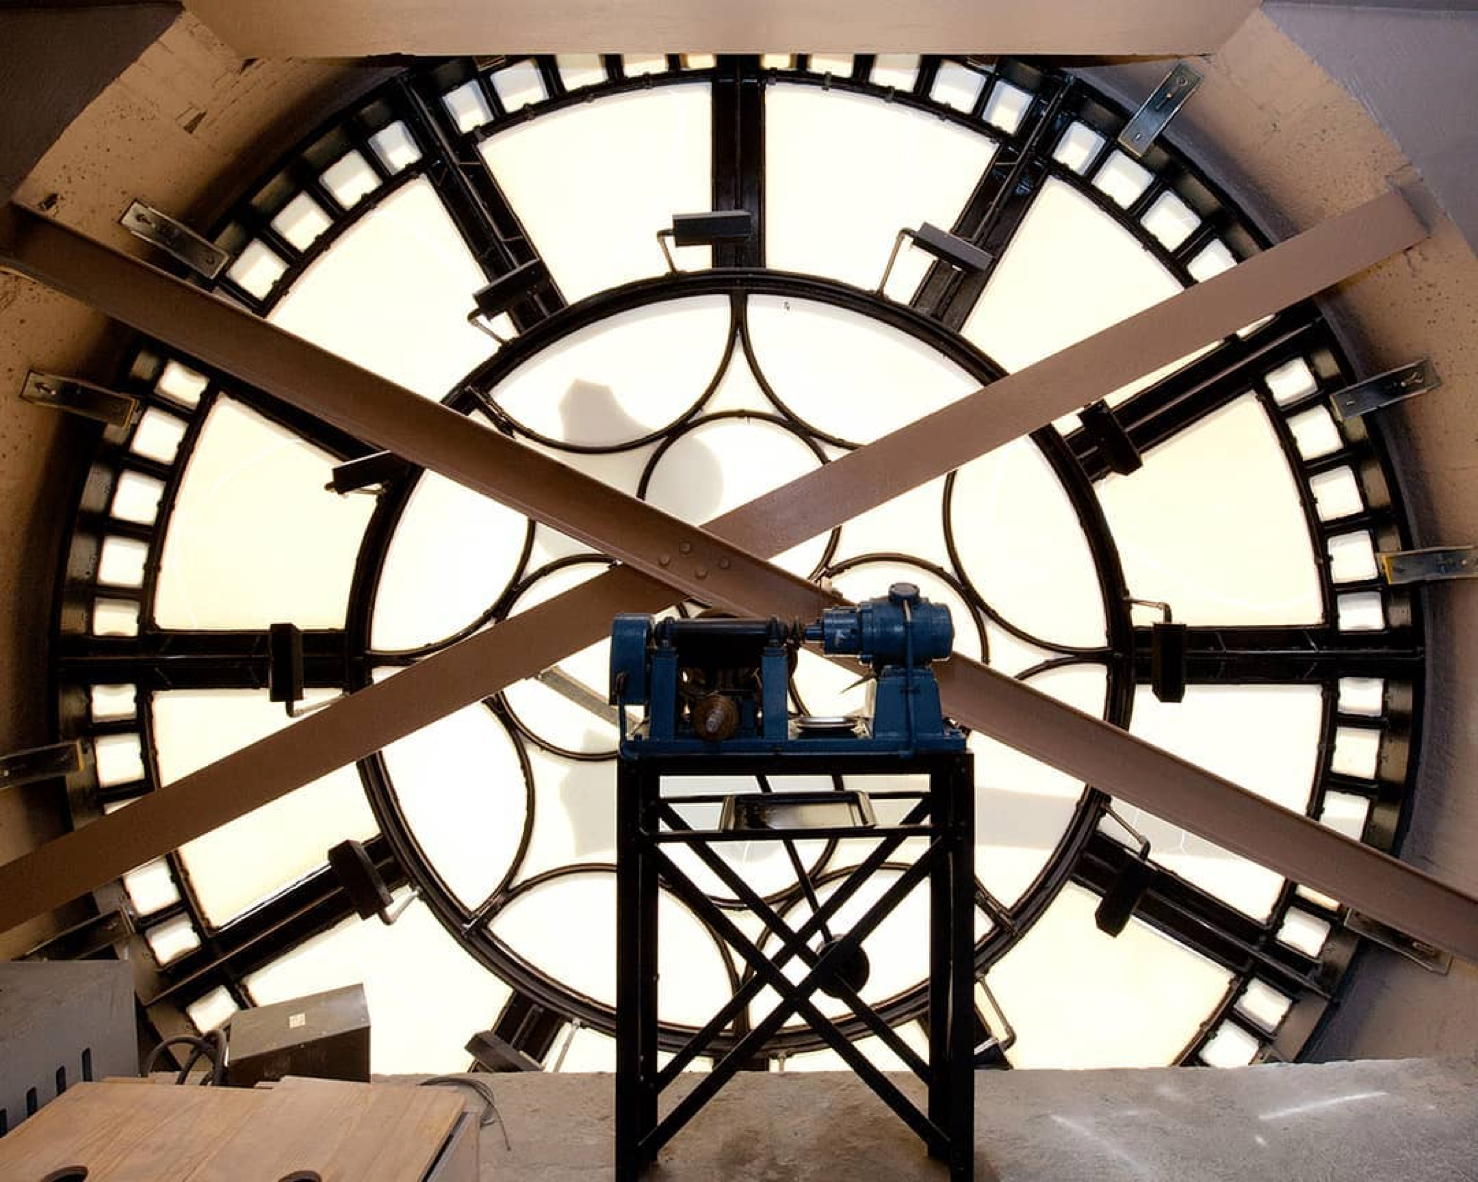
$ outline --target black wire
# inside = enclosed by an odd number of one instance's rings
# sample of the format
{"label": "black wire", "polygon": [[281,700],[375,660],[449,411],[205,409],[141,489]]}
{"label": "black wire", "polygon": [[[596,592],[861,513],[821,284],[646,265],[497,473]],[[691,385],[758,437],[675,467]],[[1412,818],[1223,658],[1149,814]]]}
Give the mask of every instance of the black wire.
{"label": "black wire", "polygon": [[506,1126],[497,1107],[493,1090],[489,1084],[475,1077],[455,1076],[435,1076],[421,1081],[419,1086],[445,1086],[466,1088],[476,1092],[484,1102],[484,1108],[479,1127],[485,1127],[497,1121],[501,1131],[506,1149],[512,1151]]}
{"label": "black wire", "polygon": [[183,1085],[187,1080],[190,1072],[202,1058],[209,1058],[212,1068],[200,1081],[202,1085],[220,1085],[224,1082],[225,1060],[225,1034],[218,1029],[201,1036],[177,1036],[165,1040],[152,1049],[144,1064],[142,1074],[146,1079],[150,1076],[165,1051],[176,1045],[188,1045],[192,1047],[192,1053],[179,1070],[174,1081],[176,1085]]}

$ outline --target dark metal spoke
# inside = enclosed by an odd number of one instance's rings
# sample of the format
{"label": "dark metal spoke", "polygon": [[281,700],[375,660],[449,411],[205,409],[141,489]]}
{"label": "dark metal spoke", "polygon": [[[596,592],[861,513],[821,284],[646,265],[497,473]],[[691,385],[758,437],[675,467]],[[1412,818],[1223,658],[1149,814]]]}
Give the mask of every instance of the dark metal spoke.
{"label": "dark metal spoke", "polygon": [[714,267],[763,267],[765,259],[765,106],[764,89],[757,56],[720,57],[713,87],[712,112],[713,210],[747,209],[753,219],[754,231],[746,241],[716,244],[712,249]]}
{"label": "dark metal spoke", "polygon": [[[1330,626],[1190,626],[1186,631],[1187,681],[1193,683],[1293,684],[1298,683],[1329,684],[1340,677],[1419,676],[1425,657],[1413,631],[1399,627],[1385,632],[1343,632]],[[1152,628],[1134,628],[1134,667],[1136,683],[1147,684],[1151,681]]]}
{"label": "dark metal spoke", "polygon": [[[269,644],[266,630],[200,631],[147,631],[137,637],[60,636],[58,642],[59,678],[64,683],[101,684],[135,683],[145,692],[183,689],[265,689],[268,683]],[[305,686],[312,688],[347,688],[352,683],[346,634],[338,629],[303,631]]]}

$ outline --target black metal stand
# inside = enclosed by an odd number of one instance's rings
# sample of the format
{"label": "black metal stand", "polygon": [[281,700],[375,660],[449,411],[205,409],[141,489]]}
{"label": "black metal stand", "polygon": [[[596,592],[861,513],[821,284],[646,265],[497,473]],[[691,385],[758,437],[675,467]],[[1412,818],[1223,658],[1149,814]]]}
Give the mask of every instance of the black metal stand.
{"label": "black metal stand", "polygon": [[[929,752],[907,756],[808,754],[684,756],[635,754],[619,761],[617,793],[618,869],[616,1182],[634,1182],[659,1151],[737,1071],[744,1069],[792,1014],[799,1014],[926,1144],[929,1154],[948,1162],[952,1182],[970,1182],[973,1172],[973,799],[973,762],[968,752]],[[662,797],[660,783],[667,776],[817,775],[928,775],[928,789],[879,792],[873,796],[915,801],[901,823],[863,828],[722,831],[690,829],[677,809],[684,803],[714,803],[720,796]],[[663,1069],[657,1066],[658,879],[732,946],[753,971],[749,979]],[[866,937],[926,877],[930,885],[929,1044],[926,1062],[847,984],[846,971]],[[712,848],[718,842],[803,839],[869,840],[875,846],[798,928],[790,925]],[[821,988],[838,997],[928,1088],[925,1114],[809,1000]],[[852,927],[816,951],[808,943],[908,838],[927,838],[926,848]],[[725,1035],[735,1036],[734,1020],[766,985],[781,999],[773,1011],[737,1039],[660,1122],[657,1098],[687,1064]],[[664,852],[672,844],[684,844],[742,903],[763,919],[775,941],[775,952],[764,953]],[[793,983],[782,970],[796,956],[809,968],[801,980]]]}

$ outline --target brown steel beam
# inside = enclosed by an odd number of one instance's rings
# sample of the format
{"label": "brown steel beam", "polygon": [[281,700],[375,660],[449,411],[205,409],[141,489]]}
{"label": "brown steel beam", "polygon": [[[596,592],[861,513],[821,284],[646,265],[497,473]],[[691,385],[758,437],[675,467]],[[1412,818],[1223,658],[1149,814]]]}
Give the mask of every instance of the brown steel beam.
{"label": "brown steel beam", "polygon": [[[954,680],[963,675],[969,688],[963,695],[957,691],[951,695],[950,707],[957,717],[988,734],[1014,744],[1012,729],[1020,726],[1024,737],[1019,745],[1029,748],[1030,753],[1120,796],[1149,808],[1173,820],[1273,866],[1284,873],[1342,897],[1361,909],[1381,917],[1422,937],[1450,948],[1460,955],[1478,956],[1478,950],[1462,942],[1463,925],[1473,928],[1473,916],[1478,910],[1478,905],[1434,880],[1428,879],[1370,849],[1338,837],[1305,818],[1285,812],[1249,793],[1165,754],[1091,718],[1070,710],[1036,692],[1009,679],[962,660],[951,667],[967,671],[954,676]],[[383,708],[388,702],[388,696],[379,700],[379,706],[368,700],[361,702],[358,715],[350,719],[348,707],[357,699],[373,698],[374,693],[385,687],[375,687],[374,691],[365,691],[339,706],[318,716],[321,723],[316,734],[304,734],[290,741],[289,737],[303,728],[302,724],[232,757],[215,768],[206,769],[166,790],[171,797],[186,795],[192,787],[199,788],[209,784],[213,795],[219,797],[221,793],[215,777],[218,769],[220,786],[226,783],[226,767],[234,760],[239,766],[239,771],[259,784],[265,779],[263,758],[278,749],[270,745],[276,743],[284,752],[289,747],[297,748],[296,753],[271,761],[272,778],[279,774],[287,777],[283,791],[311,779],[369,749],[373,749],[424,723],[407,724],[407,717],[401,710]],[[402,698],[420,704],[420,714],[430,714],[433,709],[443,712],[463,703],[456,698],[473,699],[481,694],[467,692],[467,676],[477,677],[479,672],[488,674],[490,680],[495,676],[507,676],[501,685],[521,673],[526,674],[553,662],[563,653],[555,653],[553,649],[578,647],[584,641],[562,628],[553,617],[537,622],[531,613],[527,620],[525,643],[542,635],[546,641],[553,636],[559,637],[550,652],[541,654],[529,649],[530,660],[521,663],[524,667],[512,674],[494,674],[493,669],[469,659],[468,648],[474,643],[470,641],[454,650],[461,668],[456,668],[450,652],[423,663],[414,670],[402,673],[385,684],[389,686],[407,679],[412,671],[421,675],[403,688]],[[761,586],[752,587],[732,578],[726,573],[719,578],[723,583],[737,582],[727,597],[719,599],[743,610],[763,612],[773,611],[783,615],[813,615],[820,605],[819,593],[808,584],[760,564],[770,576],[768,582],[760,580]],[[89,831],[84,830],[0,870],[0,898],[5,897],[3,891],[7,877],[17,882],[24,877],[22,863],[31,862],[30,869],[33,873],[46,870],[47,859],[39,856],[50,851],[55,857],[50,864],[53,870],[42,877],[54,880],[58,878],[59,863],[69,864],[74,875],[92,879],[80,888],[85,889],[100,877],[109,877],[132,864],[120,862],[117,870],[106,872],[104,867],[92,859],[100,855],[108,862],[117,861],[126,855],[122,849],[112,852],[108,849],[112,844],[99,833],[92,844],[100,848],[88,851],[76,846],[69,850],[54,848],[74,838],[82,839]],[[767,527],[767,497],[760,502],[712,523],[715,531],[743,538],[745,534],[762,537],[767,552],[785,548],[807,535],[796,530],[813,531],[810,523],[791,515],[779,530]],[[626,523],[634,516],[638,518],[652,513],[649,507],[620,496],[601,486],[598,492],[606,498],[629,503],[622,506],[625,516],[619,526],[622,535],[615,541],[598,537],[591,540],[603,548],[631,550],[651,572],[669,583],[676,582],[670,575],[671,555],[667,564],[662,563],[660,553],[654,566],[640,539],[640,523],[627,529]],[[1359,228],[1379,242],[1384,238],[1398,239],[1405,235],[1421,236],[1421,232],[1402,201],[1388,197],[1379,199],[1366,208],[1368,220]],[[1284,245],[1291,248],[1302,241],[1306,245],[1300,250],[1288,250],[1287,256],[1294,269],[1304,276],[1303,282],[1309,282],[1309,268],[1322,261],[1327,263],[1328,255],[1333,254],[1343,260],[1343,265],[1350,265],[1350,255],[1336,247],[1347,241],[1354,229],[1348,214],[1345,219],[1338,219],[1332,227],[1321,227],[1326,244],[1322,252],[1309,250],[1307,236]],[[1207,316],[1215,324],[1214,316],[1228,314],[1228,298],[1223,291],[1216,300],[1203,300],[1192,305],[1192,314],[1170,319],[1173,330],[1182,331],[1193,322],[1202,326],[1192,331],[1212,331],[1207,326]],[[27,225],[49,224],[31,215],[13,217],[21,224],[10,249],[22,269],[34,274],[47,269],[38,266],[34,258],[26,265],[28,246],[34,254],[38,246]],[[620,600],[614,593],[609,600],[603,598],[597,619],[603,619],[606,606],[613,602],[619,607],[643,606],[623,597],[629,593],[638,593],[650,602],[661,602],[667,594],[647,581],[635,578],[631,587],[623,590],[614,586],[599,588],[603,597],[606,591],[621,593]],[[479,430],[458,416],[452,415],[435,421],[434,425],[422,427],[422,435],[412,435],[417,448],[426,447],[425,455],[441,454],[435,435],[451,431]],[[1412,922],[1415,912],[1401,904],[1402,916],[1392,916],[1382,901],[1393,898],[1399,900],[1404,896],[1386,881],[1393,877],[1403,885],[1408,896],[1413,893],[1421,900],[1420,910],[1431,918],[1425,929]],[[1098,365],[1084,367],[1077,372],[1091,374],[1090,381],[1107,382],[1112,386],[1133,379],[1134,373],[1120,379],[1114,358],[1100,356]],[[350,421],[366,414],[373,420],[376,408],[385,400],[371,400],[368,413],[363,405],[345,409],[341,401],[328,400],[333,412],[326,411],[324,401],[315,401],[310,404],[315,412],[331,418],[335,414],[348,416]],[[258,384],[263,384],[259,368],[249,363],[243,365],[240,357],[227,348],[227,356],[217,355],[207,357],[227,370],[234,369]],[[1042,739],[1039,731],[1034,731],[1026,725],[1034,713],[1057,719],[1048,725],[1048,731],[1054,726],[1063,728],[1064,739],[1059,746]],[[508,622],[487,634],[486,643],[504,654],[504,665],[510,649],[523,649],[523,644],[515,646],[508,630],[517,620]],[[991,708],[982,709],[982,704],[993,700],[997,702],[1016,703],[1016,713],[1004,728],[992,723]],[[1340,863],[1337,873],[1328,873],[1324,868],[1314,865],[1304,856],[1310,848],[1319,847],[1320,843],[1330,858]],[[1015,419],[1008,416],[1003,423],[998,419],[994,431],[987,431],[979,450],[984,451],[1005,439],[1000,433],[1009,429],[1014,434]],[[1264,304],[1250,311],[1233,300],[1229,306],[1236,310],[1231,323],[1235,327],[1279,306]],[[469,463],[464,454],[453,451],[452,460],[443,470],[460,480]],[[202,352],[194,342],[181,340],[179,331],[150,327],[148,331],[158,331],[191,351]],[[46,892],[48,898],[56,895],[56,902],[75,894],[76,881],[65,884],[71,894],[55,895],[65,885],[55,880]],[[674,540],[668,532],[675,526],[672,520],[658,515],[657,525],[660,540]],[[72,247],[74,255],[79,242],[92,249],[112,253],[77,236],[63,232],[66,243]],[[1094,344],[1101,354],[1115,352],[1112,348],[1105,350],[1105,337],[1109,347],[1116,344],[1110,333],[1085,344]],[[902,489],[887,489],[880,486],[872,489],[868,495],[876,497],[875,504],[895,494]],[[378,439],[406,455],[413,454],[397,435],[393,440],[383,436]],[[331,359],[349,370],[357,384],[368,378],[372,383],[379,380],[335,359]],[[1121,784],[1122,774],[1116,774],[1114,769],[1135,765],[1135,775],[1128,784]],[[1280,292],[1281,277],[1275,273],[1270,281],[1266,273],[1259,278]],[[37,906],[52,906],[35,896],[23,906],[31,908],[25,914],[33,913]],[[147,801],[142,801],[108,820],[120,819],[136,812]],[[305,761],[304,750],[318,750],[317,762],[310,767]],[[1076,406],[1097,395],[1091,391],[1084,397],[1081,387],[1074,396]],[[367,734],[366,730],[374,732],[378,726],[389,724],[396,733],[387,737],[383,732]],[[287,351],[308,350],[321,353],[294,339]],[[236,309],[217,301],[213,308],[240,316]],[[600,581],[634,578],[630,572],[619,572]],[[569,613],[590,622],[591,608],[582,607],[579,613]],[[171,844],[178,844],[192,834],[178,833],[169,838]],[[491,692],[492,686],[478,676],[477,683],[482,692]],[[1122,754],[1126,750],[1137,751],[1137,761],[1126,761]],[[739,551],[746,564],[745,569],[749,569],[757,562],[752,557]],[[486,482],[477,479],[475,474],[465,482],[481,488]],[[1188,794],[1184,791],[1188,785],[1194,785],[1204,799],[1197,800],[1195,792]],[[588,584],[581,590],[593,597],[598,584]],[[1071,722],[1063,720],[1075,718],[1080,728],[1086,723],[1089,729],[1071,730]],[[705,598],[714,599],[712,584],[702,588]],[[315,381],[322,377],[314,366],[308,366],[309,372]],[[193,827],[176,819],[172,824],[181,830]],[[718,566],[715,573],[733,571],[732,559],[728,567]],[[1361,884],[1380,883],[1380,890],[1371,891]],[[1181,355],[1180,345],[1173,345],[1172,359]],[[1157,367],[1161,362],[1152,360],[1144,364],[1145,369]],[[714,551],[727,559],[731,559],[731,551]],[[1368,258],[1363,262],[1357,262],[1352,269],[1368,264],[1374,258]],[[79,289],[60,282],[54,285],[75,291]],[[1049,419],[1057,414],[1041,409],[1043,416]],[[409,395],[400,394],[400,399],[420,402]],[[358,746],[358,750],[345,757],[340,754]],[[4,913],[0,913],[0,923],[11,922]],[[1106,762],[1101,755],[1106,749],[1112,756]],[[156,811],[167,811],[161,798]],[[1225,837],[1221,826],[1223,819],[1229,827]],[[334,722],[332,715],[344,714],[342,721]],[[280,793],[268,788],[268,799]],[[1084,356],[1078,355],[1076,364],[1083,366]],[[679,536],[677,542],[679,554],[684,539]],[[191,294],[197,302],[203,298],[192,290]],[[113,301],[127,306],[129,301],[124,299]],[[552,512],[547,505],[539,507],[546,513]],[[245,317],[249,323],[258,324],[253,317]],[[260,797],[263,792],[259,787],[253,798]],[[425,689],[437,690],[428,698]],[[1186,298],[1182,296],[1168,303],[1173,304]],[[23,917],[18,903],[17,919]],[[1293,294],[1290,299],[1302,298],[1302,294]],[[1068,350],[1063,356],[1071,356],[1075,350]],[[433,708],[430,704],[434,698],[439,704]],[[782,592],[774,599],[765,596]],[[252,806],[248,805],[236,811],[243,812]],[[1273,256],[1277,251],[1270,251],[1264,258]],[[1002,383],[998,383],[990,389],[994,392]],[[1140,338],[1144,336],[1142,328],[1137,330]],[[428,462],[424,457],[412,455],[424,462]],[[470,465],[476,469],[477,462],[475,458]],[[694,531],[711,539],[704,531]],[[1314,839],[1309,838],[1310,831],[1317,835]],[[1217,329],[1215,336],[1226,335]],[[1269,836],[1278,837],[1276,841],[1269,841]],[[80,285],[84,290],[89,286],[84,282]],[[1269,826],[1277,832],[1270,835]],[[1402,242],[1393,249],[1410,243]],[[1405,212],[1405,221],[1398,215]],[[78,260],[73,257],[69,260],[75,264]],[[114,311],[114,307],[104,307],[109,311]],[[560,605],[545,605],[552,609]],[[491,644],[494,639],[499,641],[498,645]],[[1179,340],[1172,332],[1172,340]],[[535,490],[533,494],[537,498],[540,494]],[[151,856],[157,849],[143,856]],[[419,403],[425,408],[431,404]],[[1095,761],[1094,752],[1100,755]],[[1271,270],[1264,265],[1263,271]],[[1003,709],[1002,715],[1010,714]],[[1032,371],[1021,371],[1025,375]],[[440,466],[433,462],[429,466]],[[96,824],[88,829],[100,827]]]}
{"label": "brown steel beam", "polygon": [[729,53],[752,53],[833,46],[838,40],[880,51],[928,52],[963,46],[977,52],[1071,56],[1133,56],[1201,54],[1215,52],[1257,6],[1254,0],[1047,0],[1024,5],[1020,0],[918,0],[903,6],[888,0],[853,0],[842,10],[830,0],[750,0],[742,5],[703,0],[566,0],[558,5],[525,0],[318,0],[310,5],[294,0],[186,0],[187,7],[244,57],[353,57],[400,53],[427,55],[496,54],[531,45],[545,52],[603,52],[622,46]]}

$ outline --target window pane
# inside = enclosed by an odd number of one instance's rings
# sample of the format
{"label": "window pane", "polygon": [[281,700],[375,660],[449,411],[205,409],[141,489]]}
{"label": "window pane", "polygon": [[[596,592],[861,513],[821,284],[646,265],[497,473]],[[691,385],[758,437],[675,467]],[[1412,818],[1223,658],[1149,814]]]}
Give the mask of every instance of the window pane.
{"label": "window pane", "polygon": [[[179,851],[208,922],[219,926],[325,863],[328,848],[346,839],[366,840],[379,830],[365,799],[355,767],[343,767],[188,843]],[[240,690],[190,690],[156,693],[153,698],[154,734],[162,783],[169,784],[291,723],[280,703],[270,702],[264,692]],[[333,697],[332,690],[315,690],[305,696],[308,703]]]}
{"label": "window pane", "polygon": [[494,351],[496,343],[466,322],[475,294],[487,281],[428,181],[415,179],[359,219],[308,270],[269,314],[272,322],[428,398],[442,399],[449,387]]}
{"label": "window pane", "polygon": [[[565,109],[497,133],[480,147],[484,157],[566,299],[573,302],[607,287],[662,273],[666,266],[654,235],[671,224],[673,214],[706,211],[712,206],[710,164],[711,146],[709,87],[688,84],[624,94]],[[680,267],[707,267],[709,250],[702,248],[677,252]]]}
{"label": "window pane", "polygon": [[[824,275],[868,289],[878,285],[898,231],[928,222],[947,229],[953,225],[996,151],[992,139],[919,111],[849,93],[781,83],[770,88],[766,95],[767,261],[771,267]],[[895,298],[907,300],[924,275],[933,257],[907,248],[900,255],[888,288]]]}
{"label": "window pane", "polygon": [[[1307,812],[1318,762],[1322,728],[1322,694],[1318,685],[1236,686],[1189,685],[1183,703],[1160,703],[1146,686],[1137,691],[1130,732],[1297,813]],[[1283,882],[1281,876],[1121,801],[1118,807],[1127,820],[1151,840],[1153,860],[1258,919],[1269,916]],[[1119,841],[1129,839],[1108,819],[1102,827]]]}
{"label": "window pane", "polygon": [[369,497],[339,496],[325,489],[335,458],[227,398],[220,398],[210,412],[186,468],[165,539],[156,594],[155,617],[160,626],[175,628],[264,628],[272,622],[289,621],[303,627],[342,627],[361,537],[374,505]]}
{"label": "window pane", "polygon": [[1251,394],[1200,420],[1162,444],[1144,453],[1144,467],[1129,476],[1110,475],[1095,486],[1117,544],[1130,593],[1138,598],[1170,602],[1176,621],[1211,624],[1316,623],[1322,619],[1319,579],[1298,490],[1268,418]]}
{"label": "window pane", "polygon": [[1118,937],[1107,936],[1094,925],[1095,895],[1069,884],[1022,940],[990,971],[987,981],[1018,1038],[1008,1057],[1015,1068],[1089,1068],[1162,1066],[1176,1060],[1226,994],[1232,980],[1230,974],[1134,918]]}

